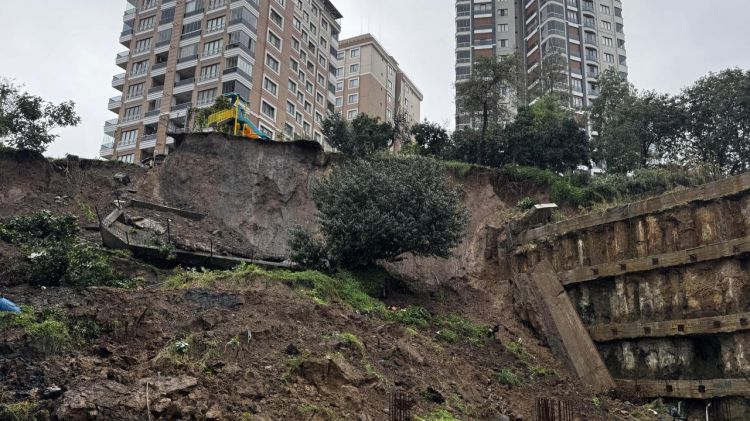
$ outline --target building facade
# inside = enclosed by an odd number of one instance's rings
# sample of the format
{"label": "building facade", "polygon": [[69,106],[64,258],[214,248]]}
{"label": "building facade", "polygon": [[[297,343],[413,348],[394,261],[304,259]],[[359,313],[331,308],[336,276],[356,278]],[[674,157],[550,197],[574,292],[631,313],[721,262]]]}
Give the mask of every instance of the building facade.
{"label": "building facade", "polygon": [[423,95],[416,86],[399,67],[398,63],[371,34],[366,34],[341,41],[338,54],[337,71],[338,78],[336,88],[336,111],[350,121],[360,114],[365,114],[371,117],[376,117],[383,121],[392,123],[397,112],[405,112],[408,120],[413,123],[419,122]]}
{"label": "building facade", "polygon": [[[567,64],[564,78],[568,81],[562,89],[567,90],[571,108],[579,110],[591,105],[591,100],[599,95],[598,75],[607,68],[614,67],[623,75],[627,75],[627,61],[621,0],[456,0],[456,84],[471,77],[472,63],[480,57],[500,57],[516,54],[521,55],[526,78],[527,89],[533,92],[546,57],[553,54],[562,55]],[[457,129],[471,126],[470,118],[457,108]]]}
{"label": "building facade", "polygon": [[189,128],[190,110],[211,106],[220,95],[234,91],[249,101],[252,121],[262,130],[278,141],[303,137],[323,142],[320,123],[326,114],[335,109],[336,66],[341,15],[329,0],[128,0],[120,42],[127,49],[116,56],[116,62],[125,72],[113,77],[113,87],[122,93],[110,99],[109,108],[118,118],[106,122],[101,157],[136,163],[156,155],[168,153],[175,146],[169,134]]}

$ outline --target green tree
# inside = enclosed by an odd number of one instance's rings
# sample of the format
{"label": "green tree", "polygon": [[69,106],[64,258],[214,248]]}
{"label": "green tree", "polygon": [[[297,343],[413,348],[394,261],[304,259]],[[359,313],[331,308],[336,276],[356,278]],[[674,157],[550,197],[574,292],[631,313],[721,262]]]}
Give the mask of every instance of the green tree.
{"label": "green tree", "polygon": [[599,78],[601,89],[600,96],[594,100],[590,116],[593,130],[597,133],[592,143],[594,160],[605,163],[609,172],[623,173],[661,163],[669,156],[676,160],[682,153],[677,150],[667,153],[678,144],[684,131],[684,116],[677,98],[651,92],[639,92],[614,69],[608,69],[601,74]]}
{"label": "green tree", "polygon": [[[312,196],[319,212],[318,218],[322,240],[319,246],[325,249],[325,253],[305,253],[316,257],[315,261],[321,260],[323,256],[330,256],[331,260],[350,268],[370,265],[380,260],[392,261],[405,253],[413,253],[420,256],[447,257],[463,237],[468,219],[459,191],[450,186],[441,167],[433,160],[416,156],[384,156],[367,159],[355,159],[336,167],[313,187]],[[295,235],[295,241],[307,247],[314,242],[303,236]]]}
{"label": "green tree", "polygon": [[737,69],[729,69],[718,73],[711,73],[683,92],[683,99],[687,114],[687,128],[689,138],[681,149],[690,163],[703,162],[716,174],[736,174],[750,169],[750,72]]}
{"label": "green tree", "polygon": [[410,133],[413,135],[418,148],[419,153],[423,155],[430,155],[438,157],[443,157],[451,141],[450,136],[445,128],[436,123],[429,122],[425,119],[422,123],[413,126]]}
{"label": "green tree", "polygon": [[520,108],[515,121],[505,129],[507,142],[504,152],[506,162],[526,166],[530,166],[562,172],[575,168],[579,165],[588,164],[589,160],[589,145],[586,133],[573,117],[562,108],[557,98],[552,96],[542,98],[530,107]]}
{"label": "green tree", "polygon": [[[568,103],[569,99],[568,74],[568,63],[567,54],[565,48],[553,47],[546,51],[538,66],[531,71],[531,80],[536,80],[537,82],[530,90],[531,97],[535,98],[547,96],[551,96],[556,98],[562,103]],[[555,41],[555,38],[550,39]]]}
{"label": "green tree", "polygon": [[343,119],[339,113],[335,113],[328,116],[322,123],[324,136],[327,142],[333,147],[346,155],[362,157],[370,155],[378,151],[387,149],[391,144],[393,137],[393,128],[391,124],[382,122],[377,118],[371,118],[364,114],[360,114],[350,123]]}
{"label": "green tree", "polygon": [[517,75],[520,71],[517,56],[507,56],[498,60],[493,57],[487,57],[476,60],[473,66],[471,75],[469,79],[456,84],[457,95],[456,100],[459,109],[466,113],[473,120],[478,118],[481,122],[480,137],[480,144],[477,149],[476,163],[484,160],[482,154],[485,149],[484,144],[493,126],[503,121],[509,120],[511,116],[510,97],[518,79]]}
{"label": "green tree", "polygon": [[71,101],[61,103],[57,105],[23,91],[7,79],[0,79],[0,144],[5,143],[19,149],[35,151],[42,153],[46,151],[48,146],[57,139],[58,135],[50,133],[53,129],[78,125],[81,121],[75,111],[75,104]]}

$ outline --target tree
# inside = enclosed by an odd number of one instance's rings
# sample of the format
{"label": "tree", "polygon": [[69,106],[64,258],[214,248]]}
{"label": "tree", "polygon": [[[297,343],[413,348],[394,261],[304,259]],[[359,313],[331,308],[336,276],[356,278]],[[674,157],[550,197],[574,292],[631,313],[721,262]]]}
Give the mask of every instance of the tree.
{"label": "tree", "polygon": [[[467,213],[462,203],[460,193],[449,185],[441,167],[431,159],[415,156],[386,156],[368,159],[355,159],[334,168],[332,172],[317,182],[312,189],[312,196],[319,212],[318,217],[325,253],[305,253],[316,257],[314,261],[320,260],[320,256],[330,256],[330,260],[349,268],[367,266],[380,260],[393,261],[406,252],[421,256],[447,257],[463,237],[468,219]],[[295,234],[295,242],[306,247],[315,243],[307,236]]]}
{"label": "tree", "polygon": [[364,114],[360,114],[350,123],[343,119],[339,113],[335,113],[326,118],[322,123],[324,136],[327,142],[334,148],[347,155],[362,157],[370,155],[377,151],[387,149],[390,145],[393,138],[393,127],[388,123],[383,123],[377,118],[371,118]]}
{"label": "tree", "polygon": [[[533,98],[548,96],[556,97],[562,103],[568,103],[569,99],[568,74],[568,63],[567,54],[564,47],[560,48],[552,47],[546,51],[538,66],[531,73],[531,80],[536,80],[538,83],[530,89],[530,93]],[[554,37],[550,40],[556,40]]]}
{"label": "tree", "polygon": [[19,149],[29,150],[42,153],[46,151],[48,146],[57,139],[58,135],[49,133],[52,129],[79,125],[81,120],[75,112],[75,105],[72,101],[64,102],[56,105],[41,98],[22,91],[10,81],[5,79],[0,79],[0,144],[4,142]]}
{"label": "tree", "polygon": [[[482,121],[480,143],[486,142],[491,125],[495,125],[504,120],[508,120],[511,114],[509,97],[514,86],[518,81],[517,75],[520,71],[518,64],[518,59],[514,56],[508,56],[498,60],[493,57],[480,58],[474,62],[471,75],[469,79],[456,84],[457,96],[456,100],[458,108],[469,115],[473,119],[478,116]],[[484,145],[480,145],[476,150],[480,155],[484,150]],[[478,154],[476,162],[483,162],[483,157]]]}
{"label": "tree", "polygon": [[392,132],[392,138],[391,140],[395,151],[400,151],[403,146],[411,142],[411,130],[412,126],[408,112],[399,105],[396,105],[396,110],[393,117]]}
{"label": "tree", "polygon": [[422,123],[412,126],[411,133],[414,137],[419,153],[423,155],[430,155],[438,157],[444,157],[447,149],[450,145],[451,140],[449,135],[445,128],[435,123],[431,123],[425,119]]}
{"label": "tree", "polygon": [[520,108],[515,121],[507,126],[505,135],[507,140],[504,152],[506,162],[521,165],[530,166],[562,172],[573,169],[582,164],[589,164],[589,145],[586,133],[573,117],[563,109],[556,97],[548,96],[542,98],[530,107]]}
{"label": "tree", "polygon": [[610,172],[622,173],[664,162],[669,155],[675,160],[679,159],[680,151],[675,149],[669,152],[679,141],[683,134],[684,116],[677,98],[651,92],[639,92],[614,69],[608,69],[599,76],[601,89],[600,96],[594,100],[590,116],[593,129],[597,134],[592,142],[594,159],[604,163]]}
{"label": "tree", "polygon": [[689,136],[683,147],[686,157],[691,163],[704,162],[715,174],[736,174],[750,169],[750,72],[737,69],[730,69],[717,73],[712,73],[696,82],[693,86],[685,90],[682,97],[687,114],[686,128]]}

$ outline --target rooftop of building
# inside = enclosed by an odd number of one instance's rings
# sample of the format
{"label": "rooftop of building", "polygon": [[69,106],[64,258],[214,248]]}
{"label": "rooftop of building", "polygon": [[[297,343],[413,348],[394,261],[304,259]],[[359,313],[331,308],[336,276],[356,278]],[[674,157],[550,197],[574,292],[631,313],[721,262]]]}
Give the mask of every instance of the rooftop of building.
{"label": "rooftop of building", "polygon": [[340,12],[333,4],[330,0],[324,0],[324,6],[326,10],[333,18],[338,20],[339,19],[343,18],[343,16]]}

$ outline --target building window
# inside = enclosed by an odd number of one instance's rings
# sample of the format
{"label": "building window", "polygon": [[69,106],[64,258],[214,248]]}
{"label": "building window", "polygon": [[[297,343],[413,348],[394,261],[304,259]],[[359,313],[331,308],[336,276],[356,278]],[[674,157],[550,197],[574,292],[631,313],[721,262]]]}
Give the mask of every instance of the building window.
{"label": "building window", "polygon": [[206,22],[206,32],[209,33],[216,32],[222,30],[224,26],[224,22],[225,18],[223,16],[217,18],[211,19]]}
{"label": "building window", "polygon": [[348,104],[354,104],[358,103],[358,94],[350,94],[348,97]]}
{"label": "building window", "polygon": [[270,20],[275,23],[275,24],[281,28],[283,28],[283,17],[277,12],[272,8],[271,7],[270,16]]}
{"label": "building window", "polygon": [[507,24],[501,24],[499,25],[498,26],[498,32],[508,32],[509,30],[509,25]]}
{"label": "building window", "polygon": [[293,93],[296,93],[297,89],[297,85],[293,80],[289,79],[288,82],[288,90]]}
{"label": "building window", "polygon": [[295,104],[289,101],[287,101],[287,113],[291,115],[292,116],[294,116],[296,112],[296,108]]}
{"label": "building window", "polygon": [[219,64],[212,64],[214,65],[209,65],[201,68],[200,77],[199,81],[204,81],[212,79],[218,78],[219,74]]}
{"label": "building window", "polygon": [[611,22],[602,20],[601,23],[601,27],[606,30],[612,30],[612,27]]}
{"label": "building window", "polygon": [[338,81],[336,85],[336,91],[338,92],[343,91],[344,87],[344,82],[342,81]]}
{"label": "building window", "polygon": [[268,77],[264,77],[264,83],[263,85],[265,90],[271,93],[272,95],[277,96],[278,92],[278,85],[270,79]]}
{"label": "building window", "polygon": [[207,57],[216,55],[221,53],[223,46],[223,39],[219,39],[214,41],[208,42],[204,44],[203,53],[203,57]]}
{"label": "building window", "polygon": [[141,113],[141,106],[139,105],[140,106],[131,107],[126,109],[125,112],[123,119],[124,122],[128,122],[140,119]]}
{"label": "building window", "polygon": [[262,101],[262,103],[261,112],[266,116],[275,121],[276,117],[276,109],[265,101]]}
{"label": "building window", "polygon": [[614,55],[609,53],[605,53],[604,55],[605,59],[605,62],[610,63],[614,63]]}
{"label": "building window", "polygon": [[120,140],[118,144],[118,148],[130,146],[135,145],[137,138],[138,130],[131,130],[122,132]]}
{"label": "building window", "polygon": [[348,85],[349,89],[355,89],[359,87],[359,78],[352,78],[354,79],[350,79]]}
{"label": "building window", "polygon": [[351,64],[349,68],[349,73],[358,73],[359,71],[359,64]]}
{"label": "building window", "polygon": [[135,155],[133,154],[129,154],[127,155],[123,155],[118,157],[118,159],[120,162],[127,163],[131,164],[134,163]]}
{"label": "building window", "polygon": [[342,107],[343,105],[343,98],[341,97],[336,97],[335,102],[335,107]]}
{"label": "building window", "polygon": [[274,33],[270,30],[268,32],[268,42],[278,50],[281,51],[282,47],[281,48],[282,43],[280,38]]}
{"label": "building window", "polygon": [[198,92],[197,101],[197,106],[201,106],[213,104],[215,100],[217,92],[216,87],[212,89],[206,90]]}
{"label": "building window", "polygon": [[347,114],[347,119],[350,120],[354,120],[358,115],[358,110],[354,109],[356,110],[349,110]]}
{"label": "building window", "polygon": [[129,99],[142,96],[144,92],[144,83],[138,83],[129,86],[127,92],[127,97],[125,98]]}
{"label": "building window", "polygon": [[280,65],[278,60],[271,56],[271,55],[267,54],[266,57],[266,65],[275,72],[279,74],[279,67]]}
{"label": "building window", "polygon": [[358,48],[353,48],[355,49],[350,50],[350,58],[358,58],[360,55],[360,49]]}
{"label": "building window", "polygon": [[609,6],[602,4],[601,3],[600,8],[601,13],[606,14],[610,14],[611,11]]}
{"label": "building window", "polygon": [[603,37],[603,44],[606,46],[613,46],[614,44],[613,39],[609,37]]}

